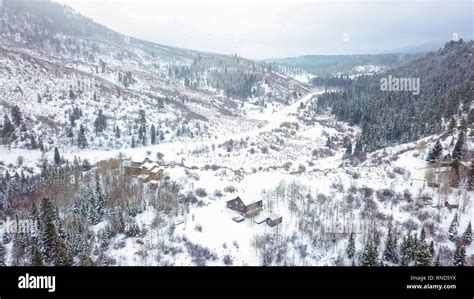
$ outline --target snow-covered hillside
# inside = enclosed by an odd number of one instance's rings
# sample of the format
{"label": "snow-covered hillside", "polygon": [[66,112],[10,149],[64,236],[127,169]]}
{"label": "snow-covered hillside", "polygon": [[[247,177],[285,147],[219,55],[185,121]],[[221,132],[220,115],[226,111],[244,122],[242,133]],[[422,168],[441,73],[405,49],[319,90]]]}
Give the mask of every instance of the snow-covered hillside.
{"label": "snow-covered hillside", "polygon": [[[191,51],[150,43],[121,35],[54,3],[42,2],[47,8],[39,8],[27,0],[4,0],[0,21],[9,25],[0,27],[0,106],[2,141],[0,145],[0,217],[9,221],[0,225],[0,265],[331,265],[391,265],[474,265],[471,222],[474,218],[473,156],[474,150],[472,123],[465,124],[469,112],[461,112],[442,133],[368,153],[361,148],[361,128],[338,120],[329,110],[318,109],[318,100],[324,91],[306,85],[314,77],[297,69],[273,70],[266,64],[237,57]],[[244,213],[227,203],[238,196],[245,208],[261,204]],[[35,225],[19,232],[13,219]],[[361,65],[359,72],[380,72],[377,66]]]}
{"label": "snow-covered hillside", "polygon": [[[308,86],[297,81],[269,70],[263,65],[238,57],[184,50],[145,42],[116,33],[56,4],[24,1],[5,1],[1,16],[2,22],[9,25],[0,27],[1,52],[0,65],[0,113],[7,116],[13,107],[18,107],[20,117],[8,141],[8,145],[13,148],[41,149],[44,153],[57,146],[65,149],[77,147],[112,149],[151,144],[151,125],[155,126],[158,137],[154,143],[169,140],[201,138],[213,138],[221,132],[236,130],[236,123],[254,127],[259,121],[245,116],[243,106],[288,105],[308,91]],[[95,124],[101,109],[107,125],[98,131]],[[81,146],[78,141],[81,124],[84,129],[87,146]],[[146,123],[143,131],[136,123],[143,109]],[[45,15],[34,10],[37,4],[45,10]],[[66,21],[70,26],[51,26]]]}

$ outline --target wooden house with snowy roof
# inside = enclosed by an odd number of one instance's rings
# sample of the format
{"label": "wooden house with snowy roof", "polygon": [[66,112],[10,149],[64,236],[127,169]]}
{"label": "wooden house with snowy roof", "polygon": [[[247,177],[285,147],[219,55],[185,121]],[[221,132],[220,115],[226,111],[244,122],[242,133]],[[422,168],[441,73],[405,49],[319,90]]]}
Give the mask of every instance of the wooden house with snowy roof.
{"label": "wooden house with snowy roof", "polygon": [[269,226],[272,227],[276,226],[281,223],[282,223],[282,216],[278,214],[274,213],[269,213],[271,214],[266,213],[258,215],[254,218],[254,222],[257,224],[260,224],[265,223]]}
{"label": "wooden house with snowy roof", "polygon": [[149,175],[151,180],[159,180],[163,177],[164,173],[163,169],[158,163],[154,162],[146,162],[140,167],[141,171],[141,174],[144,174]]}
{"label": "wooden house with snowy roof", "polygon": [[127,175],[140,175],[141,173],[141,166],[145,163],[153,162],[152,161],[149,157],[142,159],[132,159],[124,160],[121,166],[125,169],[124,170]]}
{"label": "wooden house with snowy roof", "polygon": [[228,208],[236,211],[244,215],[255,214],[263,210],[263,204],[262,200],[259,200],[255,201],[247,199],[247,200],[242,199],[239,195],[237,197],[226,202],[226,204]]}

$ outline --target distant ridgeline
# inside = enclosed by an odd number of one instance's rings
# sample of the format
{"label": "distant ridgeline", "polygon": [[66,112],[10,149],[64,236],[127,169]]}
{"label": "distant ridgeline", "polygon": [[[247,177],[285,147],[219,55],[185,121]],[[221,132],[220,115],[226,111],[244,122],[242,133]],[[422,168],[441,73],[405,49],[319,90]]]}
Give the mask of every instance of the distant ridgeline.
{"label": "distant ridgeline", "polygon": [[390,68],[394,68],[414,59],[421,54],[377,54],[371,55],[367,54],[365,55],[310,55],[297,57],[278,59],[270,59],[264,60],[274,68],[279,69],[283,67],[300,69],[319,77],[325,77],[343,74],[344,75],[351,75],[360,73],[359,66],[378,66],[384,69]]}
{"label": "distant ridgeline", "polygon": [[[322,112],[330,109],[339,119],[362,128],[361,142],[365,151],[371,151],[400,143],[411,142],[426,136],[439,132],[444,128],[443,124],[453,123],[454,118],[463,120],[462,115],[468,114],[466,121],[472,121],[473,112],[471,105],[474,96],[474,72],[473,41],[466,43],[461,40],[447,42],[444,47],[435,53],[430,53],[407,64],[391,70],[372,76],[362,76],[345,85],[342,92],[326,92],[318,98],[317,111]],[[381,83],[394,78],[400,81],[419,81],[419,93],[401,88],[396,92],[397,88],[388,90],[383,88]]]}

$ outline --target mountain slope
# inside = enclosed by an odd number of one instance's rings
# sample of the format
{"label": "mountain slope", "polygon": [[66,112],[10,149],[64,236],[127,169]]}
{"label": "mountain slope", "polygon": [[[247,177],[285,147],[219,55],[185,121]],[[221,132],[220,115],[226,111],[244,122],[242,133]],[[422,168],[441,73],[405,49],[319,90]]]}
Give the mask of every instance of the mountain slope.
{"label": "mountain slope", "polygon": [[[152,124],[159,138],[152,138],[157,142],[176,139],[197,138],[210,138],[221,132],[231,132],[260,124],[259,120],[246,118],[245,113],[253,107],[282,106],[290,104],[308,91],[308,86],[271,70],[264,65],[242,58],[175,48],[152,43],[125,36],[96,23],[67,7],[45,0],[4,0],[0,16],[0,91],[0,113],[11,119],[16,118],[11,110],[17,105],[23,118],[14,122],[15,128],[1,139],[4,144],[15,147],[35,149],[40,140],[44,150],[55,147],[78,147],[82,125],[88,148],[119,148],[151,144]],[[97,130],[95,125],[99,115],[104,115],[106,126]]]}
{"label": "mountain slope", "polygon": [[[419,58],[404,66],[373,76],[362,76],[355,80],[343,91],[326,93],[319,99],[318,110],[323,111],[329,108],[337,117],[354,125],[359,125],[362,129],[362,145],[369,151],[401,143],[413,141],[432,134],[437,133],[446,128],[448,121],[458,115],[458,121],[461,122],[462,114],[467,115],[472,108],[474,89],[474,59],[472,53],[473,42],[464,43],[462,40],[458,42],[449,42],[438,52],[429,54]],[[400,91],[386,91],[381,88],[381,79],[388,79],[389,77],[399,79],[412,79],[419,80],[420,86],[419,95],[414,90]]]}

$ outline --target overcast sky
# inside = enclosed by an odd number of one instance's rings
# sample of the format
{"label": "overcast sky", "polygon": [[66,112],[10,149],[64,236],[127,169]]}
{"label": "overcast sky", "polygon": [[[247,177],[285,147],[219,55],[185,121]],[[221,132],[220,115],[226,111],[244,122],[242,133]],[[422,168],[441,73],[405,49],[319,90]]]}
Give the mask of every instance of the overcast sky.
{"label": "overcast sky", "polygon": [[429,1],[411,0],[371,0],[367,1],[349,0],[342,1],[334,0],[194,0],[55,0],[71,6],[79,12],[112,29],[131,36],[163,44],[192,49],[227,54],[236,53],[241,56],[249,58],[269,58],[288,57],[312,54],[354,54],[387,52],[434,42],[439,44],[448,40],[455,34],[467,40],[472,40],[474,9],[472,0],[433,0]]}

